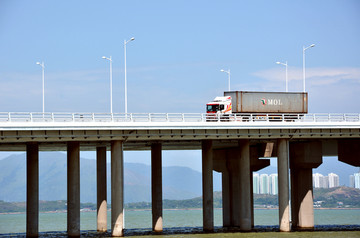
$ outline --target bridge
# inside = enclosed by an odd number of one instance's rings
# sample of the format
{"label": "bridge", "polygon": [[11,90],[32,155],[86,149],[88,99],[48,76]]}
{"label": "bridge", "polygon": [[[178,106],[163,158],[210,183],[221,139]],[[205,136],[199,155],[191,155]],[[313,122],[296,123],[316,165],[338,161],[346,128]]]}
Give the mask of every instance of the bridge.
{"label": "bridge", "polygon": [[[147,114],[135,113],[28,113],[8,112],[0,114],[0,151],[26,151],[27,161],[27,203],[26,224],[28,236],[38,236],[39,164],[38,155],[40,151],[67,151],[68,223],[67,231],[69,236],[80,236],[80,150],[97,150],[97,231],[107,231],[106,207],[107,203],[106,190],[106,150],[111,151],[111,232],[113,236],[124,236],[124,191],[123,150],[151,150],[152,192],[152,226],[154,233],[163,231],[162,212],[162,150],[185,150],[202,149],[203,210],[203,230],[208,231],[214,230],[213,211],[213,184],[212,171],[222,172],[223,227],[238,227],[243,231],[249,231],[254,227],[253,211],[252,172],[262,169],[270,164],[268,157],[278,157],[279,231],[289,231],[293,229],[314,229],[312,185],[312,169],[318,167],[322,162],[322,156],[338,156],[339,160],[354,166],[360,166],[360,114],[233,114],[226,117],[219,117],[208,114],[184,113],[153,113]],[[290,193],[292,198],[290,207]]]}

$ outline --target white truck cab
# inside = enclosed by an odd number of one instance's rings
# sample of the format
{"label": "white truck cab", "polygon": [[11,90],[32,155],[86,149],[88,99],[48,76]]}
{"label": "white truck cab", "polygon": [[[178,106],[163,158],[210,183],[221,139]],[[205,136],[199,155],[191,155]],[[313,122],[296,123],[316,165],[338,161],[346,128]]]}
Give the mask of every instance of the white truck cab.
{"label": "white truck cab", "polygon": [[207,114],[231,114],[232,112],[232,105],[231,96],[227,96],[223,97],[217,97],[212,101],[208,103],[207,102],[206,109]]}

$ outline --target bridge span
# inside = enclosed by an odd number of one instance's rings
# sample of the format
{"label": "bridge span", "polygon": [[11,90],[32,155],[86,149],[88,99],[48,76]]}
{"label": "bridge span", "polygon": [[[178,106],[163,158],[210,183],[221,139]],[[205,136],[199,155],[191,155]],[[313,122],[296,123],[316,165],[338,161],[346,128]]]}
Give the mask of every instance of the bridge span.
{"label": "bridge span", "polygon": [[[146,114],[66,113],[0,113],[0,151],[27,151],[27,235],[32,236],[38,235],[39,166],[38,151],[67,151],[68,168],[68,235],[73,236],[80,236],[80,150],[97,150],[97,198],[98,204],[97,227],[98,231],[107,231],[106,208],[107,201],[106,192],[106,150],[111,151],[111,195],[112,201],[111,220],[112,236],[123,236],[124,224],[124,191],[123,150],[151,150],[152,176],[152,206],[153,232],[163,231],[162,218],[162,150],[202,150],[203,204],[203,227],[206,232],[214,230],[213,213],[213,186],[212,170],[222,172],[223,216],[223,227],[238,227],[244,231],[250,231],[254,225],[253,212],[252,172],[262,169],[270,164],[268,157],[278,157],[279,216],[279,231],[289,231],[293,229],[310,229],[314,228],[312,185],[312,169],[318,167],[322,162],[322,156],[338,156],[340,161],[356,166],[360,166],[360,114],[308,114],[304,115],[260,114],[235,114],[225,117],[216,117],[208,114],[156,113]],[[292,199],[290,208],[290,191]]]}

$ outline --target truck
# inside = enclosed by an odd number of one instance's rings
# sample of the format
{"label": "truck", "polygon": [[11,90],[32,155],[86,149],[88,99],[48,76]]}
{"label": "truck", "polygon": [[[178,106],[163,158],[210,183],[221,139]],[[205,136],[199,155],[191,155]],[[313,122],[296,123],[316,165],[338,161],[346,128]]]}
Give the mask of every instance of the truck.
{"label": "truck", "polygon": [[272,120],[282,120],[283,115],[287,115],[287,118],[291,118],[290,115],[295,115],[296,117],[308,113],[308,94],[305,92],[268,92],[246,91],[225,91],[223,97],[217,97],[212,101],[207,104],[207,121],[218,120],[230,120],[234,118],[234,114],[240,114],[243,119],[248,117],[253,114],[257,116],[260,119],[267,116]]}

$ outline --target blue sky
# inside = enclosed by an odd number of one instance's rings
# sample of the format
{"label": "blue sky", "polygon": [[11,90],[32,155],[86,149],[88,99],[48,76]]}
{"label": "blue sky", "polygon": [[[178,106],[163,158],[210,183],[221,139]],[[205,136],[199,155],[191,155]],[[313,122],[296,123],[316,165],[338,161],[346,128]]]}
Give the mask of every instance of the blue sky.
{"label": "blue sky", "polygon": [[0,111],[5,112],[11,111],[40,112],[42,108],[41,68],[36,62],[45,61],[45,112],[109,112],[109,64],[102,56],[113,56],[113,102],[114,112],[124,112],[124,39],[136,38],[127,45],[128,112],[204,112],[204,105],[227,89],[227,75],[219,69],[231,69],[231,90],[285,91],[285,67],[275,64],[276,60],[289,63],[289,91],[302,91],[302,47],[312,44],[317,46],[306,51],[306,88],[309,93],[309,112],[360,113],[360,1],[213,1],[37,1],[0,0]]}

